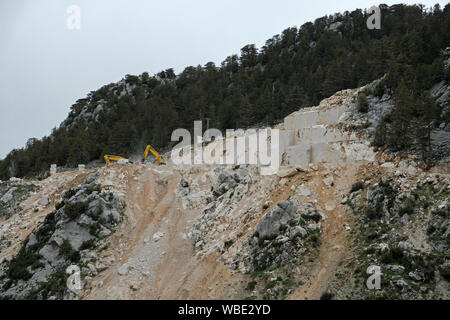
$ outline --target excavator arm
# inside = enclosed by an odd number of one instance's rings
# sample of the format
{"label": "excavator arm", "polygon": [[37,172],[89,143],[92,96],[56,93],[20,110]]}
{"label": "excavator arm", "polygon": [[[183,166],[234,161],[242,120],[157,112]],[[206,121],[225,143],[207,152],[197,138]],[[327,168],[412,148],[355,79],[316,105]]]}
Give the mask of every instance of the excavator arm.
{"label": "excavator arm", "polygon": [[108,166],[110,163],[110,161],[116,161],[122,159],[127,159],[121,156],[113,155],[105,155],[104,158],[105,161]]}
{"label": "excavator arm", "polygon": [[145,150],[144,153],[144,157],[142,161],[143,163],[148,156],[151,152],[157,159],[159,165],[165,164],[162,158],[158,152],[150,145],[148,145]]}

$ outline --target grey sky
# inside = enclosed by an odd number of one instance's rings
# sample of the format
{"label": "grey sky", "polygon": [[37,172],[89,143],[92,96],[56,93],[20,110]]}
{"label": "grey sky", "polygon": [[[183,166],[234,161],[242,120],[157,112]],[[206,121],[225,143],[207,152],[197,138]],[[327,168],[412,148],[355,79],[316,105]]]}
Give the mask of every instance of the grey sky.
{"label": "grey sky", "polygon": [[[237,53],[245,44],[254,43],[260,48],[267,39],[288,27],[297,26],[326,14],[369,7],[376,3],[368,0],[314,1],[284,0],[190,0],[153,1],[149,0],[0,0],[0,159],[13,149],[24,146],[28,138],[46,136],[67,116],[70,106],[78,99],[106,84],[120,80],[126,74],[140,74],[145,71],[153,74],[172,66],[178,74],[188,65],[197,65],[212,61],[218,64],[229,55]],[[67,8],[71,3],[81,7],[81,30],[71,30],[66,28]],[[438,3],[443,7],[448,1],[420,1],[428,7]],[[399,1],[381,1],[391,5]],[[401,1],[410,4],[418,1]]]}

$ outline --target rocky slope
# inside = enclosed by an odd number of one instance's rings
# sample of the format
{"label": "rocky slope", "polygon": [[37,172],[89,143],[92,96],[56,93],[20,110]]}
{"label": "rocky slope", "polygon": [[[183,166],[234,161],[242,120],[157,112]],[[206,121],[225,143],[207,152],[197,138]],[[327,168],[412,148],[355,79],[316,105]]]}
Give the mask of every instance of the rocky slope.
{"label": "rocky slope", "polygon": [[[58,173],[42,181],[32,181],[36,186],[26,199],[18,198],[0,222],[0,239],[4,239],[0,248],[0,297],[7,299],[219,299],[241,298],[284,299],[352,299],[356,298],[411,299],[448,298],[449,254],[449,211],[450,177],[446,163],[428,170],[413,156],[402,157],[371,149],[372,130],[391,105],[389,96],[378,98],[368,95],[368,113],[358,113],[358,93],[367,88],[340,91],[316,107],[304,109],[286,118],[279,128],[285,131],[288,138],[281,168],[277,174],[261,175],[260,168],[248,165],[175,166],[166,154],[166,166],[132,164],[111,166],[95,169]],[[68,289],[66,268],[70,265],[80,266],[83,289],[75,292]],[[368,266],[379,266],[382,272],[380,290],[369,290],[366,285]],[[303,155],[294,153],[306,148],[321,156],[321,161],[301,162]],[[302,117],[317,116],[315,125],[302,125]],[[7,200],[17,191],[9,184],[4,188]],[[333,157],[333,150],[339,150],[346,160]]]}

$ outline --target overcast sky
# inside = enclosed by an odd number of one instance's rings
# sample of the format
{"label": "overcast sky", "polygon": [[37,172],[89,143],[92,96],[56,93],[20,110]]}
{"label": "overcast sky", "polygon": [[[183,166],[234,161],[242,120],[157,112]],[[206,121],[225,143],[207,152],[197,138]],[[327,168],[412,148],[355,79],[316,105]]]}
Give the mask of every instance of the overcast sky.
{"label": "overcast sky", "polygon": [[[238,53],[245,44],[253,43],[260,47],[271,37],[288,27],[299,26],[324,15],[370,7],[376,2],[357,0],[302,1],[298,0],[173,0],[167,1],[143,0],[0,0],[0,159],[14,148],[23,147],[30,137],[40,138],[47,135],[65,119],[72,104],[78,99],[108,83],[119,81],[125,74],[140,74],[146,70],[152,75],[171,66],[178,74],[188,65],[203,65],[211,60],[218,65],[229,55]],[[81,29],[69,30],[66,25],[68,17],[67,7],[74,4],[81,9]],[[443,7],[448,1],[420,1],[428,7],[438,3]],[[399,1],[381,1],[388,5]],[[402,1],[410,4],[418,1]]]}

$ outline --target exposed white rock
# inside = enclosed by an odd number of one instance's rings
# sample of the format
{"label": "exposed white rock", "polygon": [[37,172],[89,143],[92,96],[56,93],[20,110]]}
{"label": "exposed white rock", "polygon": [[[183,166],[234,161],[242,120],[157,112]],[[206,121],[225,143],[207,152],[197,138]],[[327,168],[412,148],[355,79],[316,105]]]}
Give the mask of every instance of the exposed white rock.
{"label": "exposed white rock", "polygon": [[158,232],[154,234],[153,237],[152,237],[155,242],[158,242],[164,235],[164,233],[162,232]]}

